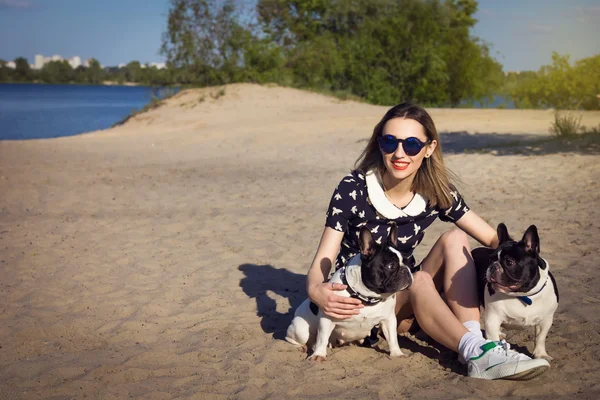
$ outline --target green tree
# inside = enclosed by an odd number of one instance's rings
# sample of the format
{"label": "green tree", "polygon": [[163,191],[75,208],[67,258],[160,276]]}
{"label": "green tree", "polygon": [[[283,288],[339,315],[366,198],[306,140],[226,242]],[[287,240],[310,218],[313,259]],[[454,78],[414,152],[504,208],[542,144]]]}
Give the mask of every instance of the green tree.
{"label": "green tree", "polygon": [[463,99],[491,95],[503,80],[502,67],[490,57],[488,46],[468,34],[475,21],[472,16],[478,8],[475,0],[424,1],[420,0],[405,0],[401,2],[390,0],[359,0],[350,2],[327,0],[260,0],[256,8],[264,31],[284,50],[288,67],[293,71],[294,79],[299,86],[308,86],[350,91],[375,103],[390,104],[403,99],[425,103],[458,105]]}
{"label": "green tree", "polygon": [[29,81],[33,76],[31,69],[27,60],[23,57],[19,57],[14,60],[15,64],[14,76],[16,81],[23,82]]}
{"label": "green tree", "polygon": [[0,82],[10,82],[11,78],[11,73],[10,69],[6,66],[6,61],[1,59],[0,60]]}
{"label": "green tree", "polygon": [[89,60],[89,65],[86,69],[86,82],[92,84],[101,84],[104,79],[102,68],[98,60],[93,58]]}
{"label": "green tree", "polygon": [[583,59],[571,65],[569,55],[563,55],[553,52],[552,57],[552,64],[543,66],[536,72],[528,71],[518,74],[510,74],[506,81],[505,90],[519,108],[545,108],[598,110],[600,106],[597,96],[600,92],[600,55]]}
{"label": "green tree", "polygon": [[577,93],[580,93],[580,105],[583,109],[590,110],[600,110],[600,54],[595,56],[583,59],[575,63],[575,68],[577,79]]}
{"label": "green tree", "polygon": [[87,68],[81,65],[79,66],[73,70],[73,81],[77,83],[86,83],[88,82],[87,73]]}
{"label": "green tree", "polygon": [[377,104],[390,104],[409,99],[428,105],[458,105],[464,100],[491,96],[504,79],[501,66],[490,55],[489,46],[470,34],[478,4],[475,0],[355,0],[351,1],[329,0],[257,0],[255,14],[241,12],[244,1],[171,0],[168,22],[161,49],[179,82],[194,82],[205,86],[240,81],[266,82],[271,81],[293,86],[352,93]]}
{"label": "green tree", "polygon": [[205,0],[170,0],[171,6],[168,19],[167,30],[163,36],[161,53],[166,56],[169,65],[177,71],[175,74],[182,83],[193,82],[205,86],[248,80],[263,81],[269,77],[279,76],[277,68],[281,66],[281,57],[278,49],[269,44],[269,40],[255,30],[256,26],[244,19],[249,19],[244,12],[244,2],[232,0],[209,1]]}
{"label": "green tree", "polygon": [[133,61],[128,63],[125,67],[125,80],[131,82],[139,82],[141,78],[142,72],[141,64],[137,61]]}
{"label": "green tree", "polygon": [[50,83],[68,83],[75,80],[75,75],[74,71],[71,66],[67,61],[63,60],[64,61],[51,61],[45,64],[42,68],[40,72],[40,78],[43,82]]}

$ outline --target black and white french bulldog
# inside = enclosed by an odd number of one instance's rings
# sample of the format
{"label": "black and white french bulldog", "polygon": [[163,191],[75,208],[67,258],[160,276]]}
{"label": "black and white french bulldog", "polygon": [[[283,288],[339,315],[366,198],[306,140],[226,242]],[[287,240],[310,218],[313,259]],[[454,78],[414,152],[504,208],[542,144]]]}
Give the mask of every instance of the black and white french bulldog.
{"label": "black and white french bulldog", "polygon": [[535,358],[553,359],[546,352],[545,341],[558,305],[559,296],[556,282],[549,270],[549,263],[540,256],[540,242],[536,226],[532,225],[528,228],[520,241],[514,241],[509,235],[506,226],[502,223],[497,226],[499,245],[497,249],[482,247],[472,249],[472,255],[476,266],[480,301],[484,308],[484,314],[486,338],[490,340],[500,340],[501,326],[511,329],[521,329],[528,326],[535,326],[535,345],[533,353]]}
{"label": "black and white french bulldog", "polygon": [[360,252],[349,261],[348,265],[336,271],[330,280],[331,283],[339,283],[347,285],[347,289],[335,293],[341,296],[359,298],[366,307],[360,308],[360,313],[347,319],[337,319],[327,316],[308,298],[296,309],[294,317],[287,331],[286,340],[295,345],[315,349],[309,359],[317,361],[326,360],[327,345],[339,345],[364,339],[377,324],[381,325],[385,337],[389,345],[391,357],[405,356],[399,348],[397,333],[397,322],[395,312],[396,292],[407,289],[413,282],[412,272],[404,263],[400,252],[395,249],[397,242],[397,226],[392,224],[387,244],[380,245],[375,242],[368,228],[363,227],[359,233]]}

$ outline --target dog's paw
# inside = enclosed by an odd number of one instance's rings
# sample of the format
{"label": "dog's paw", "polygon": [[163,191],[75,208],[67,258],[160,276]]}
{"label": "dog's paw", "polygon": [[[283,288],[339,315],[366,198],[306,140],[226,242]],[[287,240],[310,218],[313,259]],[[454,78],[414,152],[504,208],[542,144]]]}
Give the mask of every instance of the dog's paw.
{"label": "dog's paw", "polygon": [[391,351],[389,355],[390,358],[401,358],[408,357],[408,354],[403,353],[401,350],[396,350],[398,351]]}
{"label": "dog's paw", "polygon": [[308,360],[315,362],[323,362],[327,360],[326,357],[327,356],[315,355],[314,354],[310,356],[309,355]]}
{"label": "dog's paw", "polygon": [[297,347],[298,351],[302,352],[303,353],[307,353],[308,349],[307,350],[307,345],[305,344],[306,345],[302,345]]}
{"label": "dog's paw", "polygon": [[551,361],[553,360],[553,357],[552,357],[546,353],[542,354],[535,354],[534,352],[534,358],[539,359],[544,359],[550,362]]}

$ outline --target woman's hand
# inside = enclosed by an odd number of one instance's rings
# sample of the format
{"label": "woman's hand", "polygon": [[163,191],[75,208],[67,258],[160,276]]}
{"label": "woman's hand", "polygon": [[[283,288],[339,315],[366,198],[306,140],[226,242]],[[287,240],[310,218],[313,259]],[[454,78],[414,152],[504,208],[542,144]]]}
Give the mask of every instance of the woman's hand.
{"label": "woman's hand", "polygon": [[338,319],[346,319],[354,315],[359,314],[360,310],[364,306],[360,300],[358,299],[336,295],[336,291],[340,291],[345,290],[348,286],[338,283],[325,282],[311,286],[308,291],[309,297],[327,316]]}

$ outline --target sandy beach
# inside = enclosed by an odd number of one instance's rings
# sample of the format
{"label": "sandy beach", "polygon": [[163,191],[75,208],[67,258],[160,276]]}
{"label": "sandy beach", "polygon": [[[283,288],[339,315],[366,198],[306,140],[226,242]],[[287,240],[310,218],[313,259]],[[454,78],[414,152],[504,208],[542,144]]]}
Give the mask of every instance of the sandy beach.
{"label": "sandy beach", "polygon": [[[400,337],[400,346],[411,357],[390,360],[384,339],[373,350],[352,345],[331,350],[327,362],[315,363],[282,339],[296,306],[306,298],[305,277],[323,229],[326,210],[335,185],[352,167],[373,128],[388,109],[287,88],[240,84],[227,87],[185,90],[152,111],[138,115],[120,127],[73,137],[25,141],[0,141],[0,399],[395,399],[562,398],[595,399],[600,398],[600,295],[598,291],[600,239],[600,141],[545,142],[554,112],[537,110],[429,109],[440,133],[447,165],[464,180],[458,187],[470,207],[493,226],[504,221],[513,235],[519,238],[530,224],[538,225],[542,256],[547,259],[559,285],[561,300],[546,346],[553,359],[549,372],[530,382],[470,380],[455,354],[436,345],[422,333]],[[416,254],[421,259],[441,233],[453,226],[438,220],[428,231]],[[532,352],[534,331],[510,331],[507,340],[520,351]],[[581,112],[583,125],[600,126],[600,112]]]}

